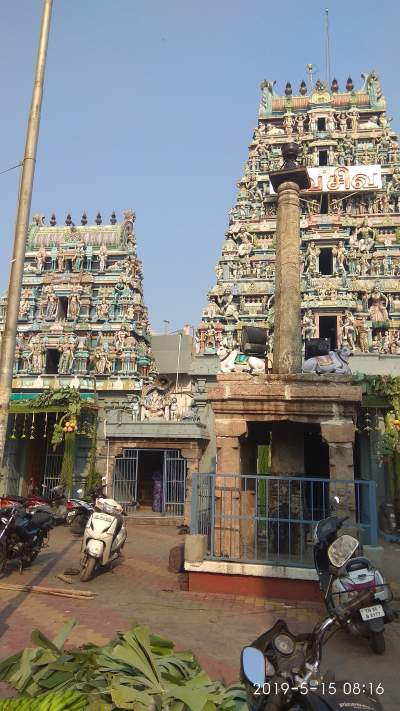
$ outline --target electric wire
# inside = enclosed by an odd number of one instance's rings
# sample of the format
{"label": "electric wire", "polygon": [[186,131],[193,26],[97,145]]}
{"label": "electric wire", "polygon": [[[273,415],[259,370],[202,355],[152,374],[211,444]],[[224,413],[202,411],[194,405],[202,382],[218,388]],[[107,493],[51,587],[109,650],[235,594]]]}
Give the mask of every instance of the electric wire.
{"label": "electric wire", "polygon": [[4,174],[5,173],[9,172],[17,168],[22,166],[23,164],[23,162],[19,163],[18,164],[7,169],[2,171],[0,171],[0,175]]}

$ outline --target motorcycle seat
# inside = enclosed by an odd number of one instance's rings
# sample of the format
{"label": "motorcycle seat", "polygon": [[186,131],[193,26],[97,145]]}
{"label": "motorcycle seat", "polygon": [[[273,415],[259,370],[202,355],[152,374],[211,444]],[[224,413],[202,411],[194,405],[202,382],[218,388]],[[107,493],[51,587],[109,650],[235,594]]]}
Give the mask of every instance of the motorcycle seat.
{"label": "motorcycle seat", "polygon": [[30,527],[34,527],[45,528],[51,526],[53,522],[53,518],[52,514],[46,511],[37,510],[31,515],[30,522]]}

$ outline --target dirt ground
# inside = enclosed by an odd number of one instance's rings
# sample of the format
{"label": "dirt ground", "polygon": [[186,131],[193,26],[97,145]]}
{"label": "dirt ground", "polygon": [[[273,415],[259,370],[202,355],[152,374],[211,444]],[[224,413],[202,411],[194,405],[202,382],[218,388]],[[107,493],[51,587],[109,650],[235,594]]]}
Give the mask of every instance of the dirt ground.
{"label": "dirt ground", "polygon": [[[283,618],[294,632],[307,631],[324,616],[323,606],[311,603],[286,603],[281,601],[195,593],[180,590],[178,576],[167,572],[169,550],[183,539],[173,527],[135,524],[129,520],[127,541],[122,562],[111,572],[104,572],[88,583],[80,583],[78,577],[71,587],[54,577],[70,566],[78,567],[80,552],[80,540],[75,539],[67,528],[61,527],[52,532],[50,546],[41,553],[33,566],[20,575],[17,569],[10,567],[0,582],[19,583],[94,590],[98,594],[95,599],[86,601],[0,590],[0,658],[30,645],[30,632],[37,627],[51,638],[70,617],[76,618],[77,624],[70,637],[70,645],[88,642],[103,644],[134,621],[147,624],[152,630],[173,640],[180,649],[191,648],[211,676],[230,682],[238,679],[240,649],[272,625],[279,618]],[[382,656],[374,655],[366,641],[352,637],[340,630],[330,641],[324,649],[323,669],[333,668],[338,679],[346,678],[363,683],[381,683],[386,691],[381,698],[385,711],[397,711],[399,707],[396,676],[400,663],[400,623],[393,623],[386,630],[386,653]],[[390,577],[396,578],[400,573],[400,546],[392,546],[386,551],[385,560]]]}

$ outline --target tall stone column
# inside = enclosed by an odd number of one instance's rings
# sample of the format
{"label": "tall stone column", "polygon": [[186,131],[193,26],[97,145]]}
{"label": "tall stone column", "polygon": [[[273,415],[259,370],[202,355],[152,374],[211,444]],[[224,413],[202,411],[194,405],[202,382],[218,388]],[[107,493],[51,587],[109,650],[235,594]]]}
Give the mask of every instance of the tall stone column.
{"label": "tall stone column", "polygon": [[301,308],[300,259],[300,190],[309,187],[310,183],[306,168],[297,166],[298,146],[292,142],[281,147],[284,160],[283,168],[270,174],[270,181],[278,196],[276,236],[275,299],[273,373],[281,374],[302,373]]}

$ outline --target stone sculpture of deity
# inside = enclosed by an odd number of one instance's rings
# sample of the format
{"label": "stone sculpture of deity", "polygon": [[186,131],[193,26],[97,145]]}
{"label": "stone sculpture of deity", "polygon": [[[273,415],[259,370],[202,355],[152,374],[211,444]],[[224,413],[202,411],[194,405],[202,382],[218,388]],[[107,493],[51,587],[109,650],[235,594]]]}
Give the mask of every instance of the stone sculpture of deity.
{"label": "stone sculpture of deity", "polygon": [[99,252],[99,271],[103,272],[106,268],[107,264],[108,252],[106,245],[102,244],[100,247]]}
{"label": "stone sculpture of deity", "polygon": [[366,318],[364,317],[361,319],[356,321],[357,338],[357,342],[356,344],[361,351],[362,352],[368,352],[369,348],[369,338],[368,340],[369,330]]}
{"label": "stone sculpture of deity", "polygon": [[74,345],[68,341],[61,345],[60,349],[61,353],[58,366],[58,372],[61,374],[68,374],[72,372],[75,358],[74,351]]}
{"label": "stone sculpture of deity", "polygon": [[39,273],[43,272],[45,264],[46,256],[46,251],[45,249],[42,245],[37,252],[36,254],[37,270]]}
{"label": "stone sculpture of deity", "polygon": [[80,307],[80,302],[79,298],[76,294],[72,294],[69,298],[68,305],[68,318],[72,319],[76,319],[79,313]]}
{"label": "stone sculpture of deity", "polygon": [[58,304],[58,300],[51,286],[47,296],[47,302],[45,315],[47,319],[55,318],[57,310]]}
{"label": "stone sculpture of deity", "polygon": [[387,312],[388,299],[385,295],[380,292],[376,285],[371,295],[371,305],[369,308],[369,313],[371,321],[380,322],[389,320],[388,310]]}
{"label": "stone sculpture of deity", "polygon": [[347,261],[346,256],[346,249],[342,240],[340,240],[337,246],[333,247],[332,252],[334,259],[334,272],[341,274],[345,271],[345,266]]}
{"label": "stone sculpture of deity", "polygon": [[342,344],[346,344],[350,348],[353,350],[355,349],[355,344],[357,331],[356,330],[354,316],[350,311],[346,311],[342,323],[341,333],[342,339]]}
{"label": "stone sculpture of deity", "polygon": [[320,250],[315,244],[315,242],[310,242],[307,249],[305,257],[305,268],[304,273],[319,273],[319,260]]}
{"label": "stone sculpture of deity", "polygon": [[316,333],[316,327],[315,316],[310,309],[305,312],[303,317],[302,324],[302,335],[304,340],[308,340],[315,337]]}

